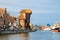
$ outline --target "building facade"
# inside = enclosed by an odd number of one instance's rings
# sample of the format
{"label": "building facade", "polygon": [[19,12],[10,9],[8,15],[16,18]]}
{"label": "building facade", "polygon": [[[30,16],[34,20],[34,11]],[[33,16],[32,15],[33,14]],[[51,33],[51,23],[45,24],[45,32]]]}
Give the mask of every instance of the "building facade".
{"label": "building facade", "polygon": [[12,23],[13,25],[14,21],[16,21],[17,18],[13,16],[11,16],[8,12],[7,14],[7,9],[5,8],[0,8],[0,27],[4,27],[2,26],[7,25],[10,23]]}

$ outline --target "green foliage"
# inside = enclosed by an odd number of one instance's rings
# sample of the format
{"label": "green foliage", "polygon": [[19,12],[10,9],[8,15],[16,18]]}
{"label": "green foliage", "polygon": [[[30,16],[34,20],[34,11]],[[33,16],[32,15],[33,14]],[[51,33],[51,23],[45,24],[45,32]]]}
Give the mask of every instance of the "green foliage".
{"label": "green foliage", "polygon": [[47,26],[52,26],[49,24],[47,24]]}

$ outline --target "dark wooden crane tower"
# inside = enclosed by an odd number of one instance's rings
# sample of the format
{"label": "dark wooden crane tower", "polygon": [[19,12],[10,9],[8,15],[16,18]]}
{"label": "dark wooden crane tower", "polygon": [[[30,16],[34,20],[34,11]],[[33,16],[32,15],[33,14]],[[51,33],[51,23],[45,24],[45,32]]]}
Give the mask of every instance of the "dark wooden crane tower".
{"label": "dark wooden crane tower", "polygon": [[29,25],[30,23],[30,19],[32,12],[30,9],[25,9],[23,10],[22,10],[18,13],[20,14],[19,17],[19,23],[23,30],[24,29],[29,29],[33,28]]}

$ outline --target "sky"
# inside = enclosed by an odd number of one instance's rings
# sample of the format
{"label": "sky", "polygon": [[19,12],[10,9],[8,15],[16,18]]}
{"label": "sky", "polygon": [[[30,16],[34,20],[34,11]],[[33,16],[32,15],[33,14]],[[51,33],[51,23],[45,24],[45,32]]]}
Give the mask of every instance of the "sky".
{"label": "sky", "polygon": [[31,9],[32,11],[31,19],[30,19],[32,24],[33,24],[36,25],[34,24],[40,25],[44,25],[51,24],[52,25],[56,23],[56,22],[60,22],[60,17],[59,19],[60,15],[60,0],[0,0],[0,8],[7,8],[8,13],[9,13],[14,16],[18,16],[19,12],[23,9]]}

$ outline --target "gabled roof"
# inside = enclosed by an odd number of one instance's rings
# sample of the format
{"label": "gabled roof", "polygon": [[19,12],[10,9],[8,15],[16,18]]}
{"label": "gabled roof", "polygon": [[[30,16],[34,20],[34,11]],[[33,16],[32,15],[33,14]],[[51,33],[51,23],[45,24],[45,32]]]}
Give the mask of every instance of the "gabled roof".
{"label": "gabled roof", "polygon": [[25,14],[30,13],[31,13],[33,12],[29,9],[24,9],[19,12],[21,13],[27,13]]}

